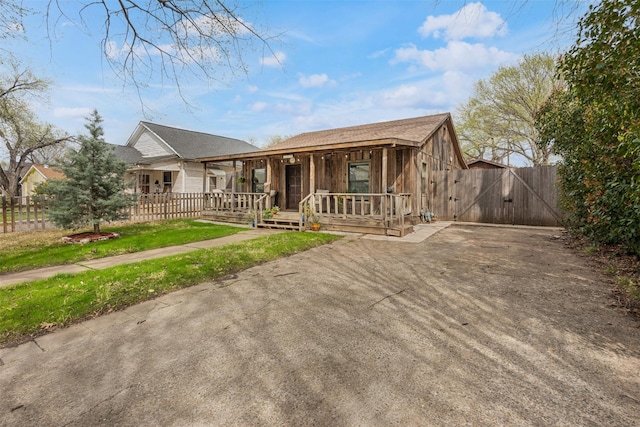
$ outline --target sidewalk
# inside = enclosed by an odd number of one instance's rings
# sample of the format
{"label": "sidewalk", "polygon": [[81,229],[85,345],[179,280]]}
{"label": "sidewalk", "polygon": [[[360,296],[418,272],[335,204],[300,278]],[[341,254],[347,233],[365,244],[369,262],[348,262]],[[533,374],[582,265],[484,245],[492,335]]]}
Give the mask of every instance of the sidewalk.
{"label": "sidewalk", "polygon": [[[240,232],[233,235],[215,239],[189,243],[182,245],[166,247],[150,250],[84,261],[78,263],[48,267],[14,273],[0,274],[0,287],[6,286],[18,283],[27,282],[49,278],[57,274],[76,273],[91,270],[99,270],[118,265],[175,255],[196,250],[219,246],[243,241],[270,234],[282,233],[282,230],[262,229],[255,228]],[[365,239],[386,241],[400,243],[419,243],[439,231],[449,226],[451,222],[443,222],[416,225],[413,232],[402,238],[378,235],[358,235]]]}
{"label": "sidewalk", "polygon": [[57,274],[68,273],[76,273],[89,270],[99,270],[122,264],[132,263],[145,260],[170,256],[192,251],[224,245],[248,240],[270,234],[274,234],[282,232],[281,230],[257,229],[250,229],[232,235],[216,239],[188,243],[183,245],[166,247],[145,251],[85,261],[74,264],[56,266],[14,273],[4,274],[0,275],[0,287],[19,283],[45,279],[53,276]]}

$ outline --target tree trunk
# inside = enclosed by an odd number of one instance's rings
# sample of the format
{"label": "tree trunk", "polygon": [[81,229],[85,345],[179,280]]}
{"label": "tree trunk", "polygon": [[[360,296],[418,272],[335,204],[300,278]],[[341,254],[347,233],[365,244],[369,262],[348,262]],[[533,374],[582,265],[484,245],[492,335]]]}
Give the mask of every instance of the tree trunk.
{"label": "tree trunk", "polygon": [[99,223],[95,223],[93,226],[93,230],[95,234],[100,234],[100,225]]}

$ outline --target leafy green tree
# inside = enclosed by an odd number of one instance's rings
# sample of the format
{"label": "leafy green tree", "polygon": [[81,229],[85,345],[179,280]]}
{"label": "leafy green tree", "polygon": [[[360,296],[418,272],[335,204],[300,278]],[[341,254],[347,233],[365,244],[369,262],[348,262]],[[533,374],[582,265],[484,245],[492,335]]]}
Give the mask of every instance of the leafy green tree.
{"label": "leafy green tree", "polygon": [[538,144],[539,139],[535,124],[535,114],[547,99],[554,89],[560,87],[562,83],[555,77],[555,60],[549,53],[540,53],[533,55],[525,55],[516,66],[501,67],[487,80],[482,80],[476,83],[472,97],[466,103],[457,109],[457,133],[462,142],[463,150],[468,157],[481,158],[488,156],[490,160],[500,162],[518,155],[532,165],[550,164],[551,159],[552,145],[545,146]]}
{"label": "leafy green tree", "polygon": [[537,126],[540,132],[542,146],[553,143],[556,151],[563,159],[560,171],[562,199],[570,227],[599,243],[622,244],[630,251],[640,255],[640,3],[632,0],[606,0],[599,4],[590,6],[589,12],[579,21],[578,40],[562,59],[559,70],[569,89],[554,94],[537,118]]}
{"label": "leafy green tree", "polygon": [[103,137],[102,119],[96,110],[88,117],[85,127],[89,134],[78,136],[79,150],[70,150],[66,158],[62,160],[59,166],[67,179],[51,180],[43,188],[44,193],[53,196],[49,214],[52,221],[58,226],[75,229],[92,224],[94,233],[100,233],[100,222],[126,219],[128,214],[125,210],[133,201],[124,191],[126,187],[124,177],[126,165],[117,158],[112,148],[105,141]]}

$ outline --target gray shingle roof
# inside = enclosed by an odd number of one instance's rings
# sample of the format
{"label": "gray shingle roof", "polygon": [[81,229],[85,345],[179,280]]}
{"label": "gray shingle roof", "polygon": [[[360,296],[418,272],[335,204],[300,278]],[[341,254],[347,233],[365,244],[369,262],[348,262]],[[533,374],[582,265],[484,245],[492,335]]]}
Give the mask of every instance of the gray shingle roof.
{"label": "gray shingle roof", "polygon": [[143,159],[142,155],[137,149],[133,147],[125,146],[114,144],[109,144],[113,149],[116,157],[128,165],[134,165],[141,162]]}
{"label": "gray shingle roof", "polygon": [[146,122],[139,122],[144,126],[159,137],[167,144],[183,159],[191,160],[202,157],[237,154],[257,151],[259,148],[241,140],[215,135],[194,131],[187,130]]}

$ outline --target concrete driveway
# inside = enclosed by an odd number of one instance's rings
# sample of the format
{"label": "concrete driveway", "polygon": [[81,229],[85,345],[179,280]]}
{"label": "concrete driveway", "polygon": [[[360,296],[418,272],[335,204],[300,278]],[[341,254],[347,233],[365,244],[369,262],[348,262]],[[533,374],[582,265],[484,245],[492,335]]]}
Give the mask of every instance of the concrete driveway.
{"label": "concrete driveway", "polygon": [[586,265],[586,260],[569,251],[553,229],[453,225],[417,244],[354,237],[254,268],[220,282],[207,283],[48,335],[18,347],[0,349],[0,424],[13,426],[170,425],[328,425],[337,426],[441,425],[640,426],[640,324],[611,307],[609,285]]}

